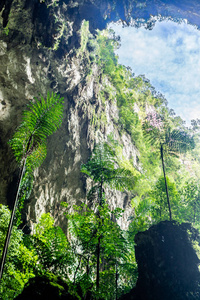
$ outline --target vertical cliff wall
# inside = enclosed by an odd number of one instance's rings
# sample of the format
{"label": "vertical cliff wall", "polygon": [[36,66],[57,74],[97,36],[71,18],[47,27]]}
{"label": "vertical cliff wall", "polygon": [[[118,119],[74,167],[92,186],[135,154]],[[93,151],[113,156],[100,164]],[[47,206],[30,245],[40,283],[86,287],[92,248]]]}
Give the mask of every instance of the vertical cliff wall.
{"label": "vertical cliff wall", "polygon": [[[60,202],[65,201],[70,204],[70,208],[75,204],[85,201],[87,184],[85,178],[80,172],[80,165],[87,161],[96,140],[100,138],[105,139],[110,132],[114,133],[114,137],[126,145],[125,150],[128,156],[136,156],[136,151],[128,135],[120,137],[118,130],[113,121],[118,113],[116,104],[108,102],[103,106],[99,95],[101,88],[101,81],[100,76],[101,72],[95,63],[92,67],[92,76],[88,77],[88,69],[87,62],[82,57],[77,55],[77,50],[80,46],[80,32],[74,30],[75,23],[68,17],[64,20],[64,24],[59,24],[59,30],[51,27],[51,18],[54,18],[44,3],[35,7],[35,13],[31,4],[27,5],[26,1],[17,1],[12,3],[9,14],[9,34],[3,27],[5,19],[1,18],[1,37],[0,50],[1,68],[0,72],[1,124],[1,202],[11,205],[15,192],[19,171],[7,142],[21,121],[23,111],[29,101],[40,94],[45,96],[47,92],[53,90],[61,94],[65,100],[64,117],[62,127],[52,136],[48,140],[48,153],[45,162],[35,173],[34,189],[31,198],[27,203],[24,218],[35,221],[44,212],[50,211],[58,222],[62,224],[62,212],[60,215]],[[114,198],[113,203],[110,203],[112,207],[118,206],[126,208],[130,208],[130,201],[124,203],[123,199],[128,196],[117,193]],[[62,16],[73,8],[64,3],[60,10],[58,9],[57,14]],[[94,116],[101,118],[102,112],[106,117],[106,123],[94,122]],[[64,33],[57,49],[56,43],[59,39],[60,25],[64,26]],[[53,38],[54,30],[58,35]],[[79,26],[80,31],[81,20],[78,20]],[[1,15],[5,14],[6,7]],[[42,29],[45,32],[42,38]],[[77,40],[73,40],[75,34]]]}
{"label": "vertical cliff wall", "polygon": [[[62,223],[62,215],[60,211],[60,202],[65,201],[71,205],[85,201],[87,185],[85,177],[80,173],[80,164],[86,162],[96,141],[101,137],[106,140],[110,133],[114,133],[114,138],[124,145],[124,153],[127,158],[132,158],[136,161],[137,152],[128,134],[120,135],[117,123],[118,110],[115,102],[108,101],[103,105],[99,95],[103,85],[101,75],[101,71],[95,63],[88,69],[87,60],[77,54],[80,47],[80,29],[83,19],[89,20],[90,30],[94,35],[96,28],[103,29],[110,20],[123,20],[140,19],[137,23],[145,22],[151,29],[152,23],[151,14],[175,18],[188,18],[190,22],[199,25],[199,17],[196,13],[196,9],[199,5],[198,1],[176,3],[176,1],[132,1],[128,0],[120,1],[83,1],[51,0],[47,1],[31,0],[2,0],[0,4],[0,131],[0,157],[1,161],[0,172],[1,176],[0,189],[0,202],[12,206],[12,200],[15,193],[19,170],[7,143],[21,121],[22,113],[29,101],[40,94],[45,96],[48,90],[58,92],[65,100],[64,120],[61,128],[52,136],[48,140],[48,154],[44,163],[35,173],[34,189],[30,200],[26,203],[24,219],[35,220],[44,212],[51,211],[58,223]],[[116,193],[114,197],[110,197],[110,207],[119,206],[126,210],[122,221],[123,225],[132,211],[129,199],[126,194]],[[100,118],[103,113],[107,122],[94,122],[94,115]],[[90,71],[93,76],[88,76]]]}

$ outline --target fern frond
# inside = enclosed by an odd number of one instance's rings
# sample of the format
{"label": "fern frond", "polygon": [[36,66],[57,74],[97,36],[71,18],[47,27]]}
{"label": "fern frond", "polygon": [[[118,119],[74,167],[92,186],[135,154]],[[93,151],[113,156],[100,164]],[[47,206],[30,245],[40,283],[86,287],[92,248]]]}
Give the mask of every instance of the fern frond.
{"label": "fern frond", "polygon": [[47,153],[47,149],[46,144],[44,141],[43,143],[39,144],[37,148],[35,148],[27,158],[26,163],[26,167],[31,171],[32,171],[41,165],[45,158]]}
{"label": "fern frond", "polygon": [[28,110],[23,112],[23,121],[15,133],[11,141],[9,142],[12,148],[14,154],[18,162],[22,162],[22,160],[27,158],[27,166],[29,169],[32,163],[31,169],[38,167],[43,161],[46,154],[46,146],[44,142],[48,136],[55,132],[58,129],[62,122],[63,108],[63,98],[56,94],[52,93],[53,94],[48,93],[46,101],[43,97],[39,100],[35,97],[35,103],[28,104]]}
{"label": "fern frond", "polygon": [[[100,143],[95,146],[92,155],[88,162],[81,167],[81,171],[92,178],[95,183],[106,184],[112,188],[120,190],[130,189],[130,190],[134,188],[136,180],[136,176],[129,170],[120,166],[115,152],[112,148],[108,143]],[[91,193],[89,194],[90,198],[95,194],[97,187],[99,188],[98,184],[91,189]]]}
{"label": "fern frond", "polygon": [[23,115],[23,120],[26,125],[27,129],[33,137],[36,143],[42,141],[58,129],[62,122],[63,108],[63,98],[56,94],[52,93],[52,94],[49,93],[48,92],[46,102],[42,96],[40,101],[35,97],[36,103],[29,104],[29,110],[25,111]]}

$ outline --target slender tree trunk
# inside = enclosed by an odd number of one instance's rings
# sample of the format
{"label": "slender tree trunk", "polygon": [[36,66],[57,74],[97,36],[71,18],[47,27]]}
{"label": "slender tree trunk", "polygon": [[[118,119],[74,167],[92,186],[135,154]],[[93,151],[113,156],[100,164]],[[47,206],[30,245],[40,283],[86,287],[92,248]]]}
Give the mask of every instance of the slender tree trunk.
{"label": "slender tree trunk", "polygon": [[194,212],[194,225],[196,221],[196,203],[195,201]]}
{"label": "slender tree trunk", "polygon": [[20,176],[19,180],[18,187],[14,203],[13,209],[12,211],[10,220],[6,237],[4,244],[4,246],[1,259],[0,266],[0,280],[1,280],[3,273],[3,271],[5,263],[7,252],[8,250],[8,246],[10,241],[11,233],[13,225],[15,213],[17,207],[19,195],[21,182],[24,174],[26,163],[26,159],[25,159],[22,167]]}
{"label": "slender tree trunk", "polygon": [[160,147],[161,154],[162,164],[164,177],[165,183],[166,193],[168,205],[169,212],[170,222],[172,219],[171,208],[170,203],[168,189],[166,177],[165,170],[165,168],[163,154],[163,147],[161,143],[161,149]]}
{"label": "slender tree trunk", "polygon": [[89,255],[87,259],[86,272],[87,276],[89,276],[90,270],[89,263],[90,259]]}
{"label": "slender tree trunk", "polygon": [[99,203],[102,208],[103,204],[103,178],[101,178],[100,186],[99,199]]}
{"label": "slender tree trunk", "polygon": [[116,268],[115,281],[115,285],[116,287],[115,286],[116,290],[116,300],[118,299],[118,269],[117,260],[116,263]]}
{"label": "slender tree trunk", "polygon": [[100,254],[101,242],[101,238],[99,235],[98,239],[97,248],[97,264],[96,273],[97,271],[96,278],[96,286],[97,290],[99,289],[100,273]]}
{"label": "slender tree trunk", "polygon": [[82,259],[82,255],[81,255],[79,260],[78,265],[76,268],[74,275],[73,285],[74,284],[75,285],[76,280],[76,276],[81,264]]}
{"label": "slender tree trunk", "polygon": [[[101,243],[101,236],[98,237],[97,250],[97,257],[96,274],[96,286],[97,290],[99,289],[100,273],[100,259]],[[103,178],[101,178],[100,186],[99,197],[99,203],[102,208],[103,204]],[[99,213],[98,217],[99,215],[99,229],[101,225],[100,223],[100,220],[101,218]]]}

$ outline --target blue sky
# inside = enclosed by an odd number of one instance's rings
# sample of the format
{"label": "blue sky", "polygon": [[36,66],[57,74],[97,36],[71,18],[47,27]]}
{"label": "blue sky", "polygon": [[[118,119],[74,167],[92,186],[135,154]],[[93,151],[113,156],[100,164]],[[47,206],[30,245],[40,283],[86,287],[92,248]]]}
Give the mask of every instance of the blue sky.
{"label": "blue sky", "polygon": [[153,30],[147,30],[143,27],[138,29],[133,27],[128,27],[122,28],[122,25],[112,24],[112,27],[121,38],[121,46],[116,53],[119,57],[120,63],[131,67],[133,72],[136,75],[144,74],[150,81],[153,86],[166,97],[169,107],[175,110],[176,114],[181,116],[185,120],[187,125],[190,125],[190,120],[200,118],[200,31],[191,25],[188,25],[186,21],[178,24],[169,20],[166,20],[161,22],[157,21]]}

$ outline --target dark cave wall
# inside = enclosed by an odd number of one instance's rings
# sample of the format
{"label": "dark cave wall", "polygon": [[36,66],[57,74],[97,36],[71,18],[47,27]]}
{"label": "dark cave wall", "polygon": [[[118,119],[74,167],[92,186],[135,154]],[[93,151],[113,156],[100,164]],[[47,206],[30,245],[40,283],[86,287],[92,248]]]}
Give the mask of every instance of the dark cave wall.
{"label": "dark cave wall", "polygon": [[[128,23],[132,20],[139,19],[138,24],[146,22],[150,29],[153,22],[152,17],[156,16],[160,16],[174,19],[175,21],[179,19],[186,19],[192,24],[200,27],[200,16],[198,13],[200,10],[200,4],[198,0],[194,0],[190,1],[186,0],[146,0],[140,1],[122,0],[79,0],[75,1],[63,0],[55,1],[59,5],[47,5],[44,3],[51,4],[55,0],[2,0],[0,4],[0,10],[2,18],[2,23],[3,27],[9,26],[11,33],[9,38],[17,43],[22,42],[21,37],[24,43],[33,43],[38,41],[47,47],[51,47],[54,41],[54,37],[60,24],[57,19],[55,23],[55,15],[59,18],[64,18],[73,23],[73,34],[70,38],[70,43],[69,47],[64,41],[65,52],[74,46],[78,46],[78,39],[76,33],[83,19],[90,20],[90,30],[94,33],[97,28],[101,30],[106,27],[107,23],[111,21],[116,21],[120,20]],[[29,30],[26,29],[30,26]]]}

